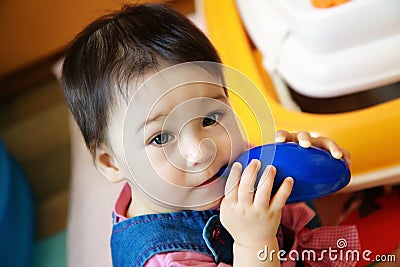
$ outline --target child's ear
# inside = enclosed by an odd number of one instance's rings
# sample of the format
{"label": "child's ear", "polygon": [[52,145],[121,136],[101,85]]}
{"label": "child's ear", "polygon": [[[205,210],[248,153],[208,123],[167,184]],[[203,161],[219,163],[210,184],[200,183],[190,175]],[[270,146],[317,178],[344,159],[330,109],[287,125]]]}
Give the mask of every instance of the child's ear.
{"label": "child's ear", "polygon": [[113,183],[117,183],[123,181],[125,178],[124,174],[117,161],[116,158],[110,149],[102,145],[100,147],[96,149],[95,164],[97,168],[109,181]]}

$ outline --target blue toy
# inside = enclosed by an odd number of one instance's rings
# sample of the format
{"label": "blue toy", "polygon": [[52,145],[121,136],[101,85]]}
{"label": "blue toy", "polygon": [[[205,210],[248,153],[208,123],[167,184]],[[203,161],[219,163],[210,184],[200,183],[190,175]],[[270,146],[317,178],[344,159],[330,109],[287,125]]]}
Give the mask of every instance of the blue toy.
{"label": "blue toy", "polygon": [[34,236],[34,208],[32,195],[25,176],[20,167],[7,151],[1,139],[0,140],[0,241],[0,267],[24,267],[30,265],[31,256]]}
{"label": "blue toy", "polygon": [[[272,194],[276,192],[283,181],[288,176],[293,177],[294,181],[294,186],[292,192],[287,201],[287,204],[306,201],[318,198],[335,192],[347,185],[350,180],[350,171],[346,163],[343,159],[336,159],[331,156],[330,152],[314,147],[304,148],[296,143],[275,143],[252,148],[238,157],[236,161],[242,163],[243,169],[254,159],[259,159],[262,165],[258,175],[255,188],[263,172],[267,165],[273,165],[277,168]],[[231,168],[231,165],[220,170],[219,176],[228,176]]]}

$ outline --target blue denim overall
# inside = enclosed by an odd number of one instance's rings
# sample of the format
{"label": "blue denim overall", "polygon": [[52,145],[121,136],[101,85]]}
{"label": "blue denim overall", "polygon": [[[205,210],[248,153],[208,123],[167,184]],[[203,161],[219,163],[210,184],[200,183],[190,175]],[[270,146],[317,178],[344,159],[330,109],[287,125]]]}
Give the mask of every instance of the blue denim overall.
{"label": "blue denim overall", "polygon": [[232,263],[233,256],[232,249],[233,239],[220,223],[218,218],[219,210],[207,210],[205,211],[188,211],[169,213],[144,215],[131,218],[113,225],[113,231],[111,239],[111,247],[113,263],[113,267],[132,266],[143,266],[153,255],[165,252],[182,251],[190,251],[202,253],[214,258],[218,262]]}
{"label": "blue denim overall", "polygon": [[[111,246],[113,266],[116,267],[135,266],[133,267],[142,266],[154,255],[166,252],[189,251],[202,253],[214,258],[217,264],[221,262],[228,264],[232,264],[233,260],[233,239],[229,233],[221,224],[218,215],[220,210],[207,210],[203,211],[186,211],[170,213],[144,215],[131,218],[114,224],[111,239]],[[286,246],[283,241],[283,232],[281,226],[277,235],[280,248]]]}

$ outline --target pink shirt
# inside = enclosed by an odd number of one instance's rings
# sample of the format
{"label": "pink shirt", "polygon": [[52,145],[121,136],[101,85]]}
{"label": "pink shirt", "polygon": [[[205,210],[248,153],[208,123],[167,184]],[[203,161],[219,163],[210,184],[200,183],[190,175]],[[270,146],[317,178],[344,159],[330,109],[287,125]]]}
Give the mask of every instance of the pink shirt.
{"label": "pink shirt", "polygon": [[[156,254],[147,261],[144,266],[147,267],[184,267],[188,266],[207,267],[227,267],[232,266],[227,264],[221,263],[217,265],[212,257],[201,253],[188,251],[186,252],[172,252]],[[127,182],[123,187],[120,194],[117,199],[114,209],[115,218],[115,222],[120,222],[127,219],[125,215],[126,215],[129,205],[131,201],[131,191],[130,187]]]}

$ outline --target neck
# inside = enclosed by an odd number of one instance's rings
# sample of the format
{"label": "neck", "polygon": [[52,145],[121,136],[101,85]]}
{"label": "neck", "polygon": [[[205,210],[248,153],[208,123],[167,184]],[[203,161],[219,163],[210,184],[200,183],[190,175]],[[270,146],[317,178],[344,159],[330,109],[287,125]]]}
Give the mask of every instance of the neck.
{"label": "neck", "polygon": [[163,207],[158,205],[150,200],[147,200],[146,197],[142,196],[140,192],[134,192],[134,190],[131,190],[131,202],[128,209],[126,214],[127,218],[129,218],[141,215],[165,213],[179,211],[177,210]]}
{"label": "neck", "polygon": [[[132,191],[131,202],[128,208],[126,216],[127,218],[131,218],[137,216],[149,214],[157,214],[161,213],[176,212],[180,210],[170,208],[162,207],[153,203],[149,201],[144,200],[140,197],[140,193],[134,193],[132,189]],[[219,208],[220,200],[216,200],[216,201],[205,206],[194,209],[195,210],[206,210],[215,209]]]}

